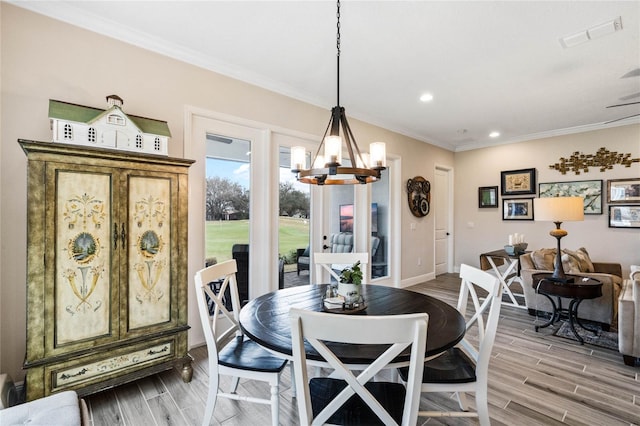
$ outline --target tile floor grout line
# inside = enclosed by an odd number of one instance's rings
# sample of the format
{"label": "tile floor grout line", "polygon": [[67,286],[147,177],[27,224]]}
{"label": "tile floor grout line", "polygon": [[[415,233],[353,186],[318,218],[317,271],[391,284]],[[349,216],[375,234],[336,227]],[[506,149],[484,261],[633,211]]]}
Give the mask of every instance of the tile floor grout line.
{"label": "tile floor grout line", "polygon": [[[139,382],[137,382],[136,385],[137,386],[140,393],[154,422],[155,426],[159,426],[156,418],[153,414],[153,412],[149,403],[149,399],[151,399],[151,398],[147,398],[142,390],[142,389]],[[152,398],[155,398],[160,396],[161,394],[159,393],[153,397]]]}

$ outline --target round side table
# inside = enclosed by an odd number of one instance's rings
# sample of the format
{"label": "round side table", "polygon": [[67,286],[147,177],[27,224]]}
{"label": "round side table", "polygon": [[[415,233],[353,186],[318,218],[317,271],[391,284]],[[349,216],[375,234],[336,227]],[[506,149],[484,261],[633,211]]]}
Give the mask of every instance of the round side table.
{"label": "round side table", "polygon": [[[560,282],[551,280],[552,273],[540,273],[532,275],[532,285],[538,294],[543,295],[549,299],[553,307],[553,312],[549,321],[541,325],[535,325],[535,331],[553,324],[560,319],[563,314],[568,317],[571,330],[580,344],[584,344],[584,340],[580,337],[575,328],[576,323],[581,327],[596,334],[598,330],[594,330],[587,327],[580,321],[577,314],[578,308],[581,302],[586,299],[593,299],[602,296],[602,284],[599,280],[592,278],[573,275],[566,276],[574,278],[574,282],[568,283]],[[571,299],[568,308],[562,308],[562,297]],[[557,306],[552,297],[555,296],[557,300]]]}

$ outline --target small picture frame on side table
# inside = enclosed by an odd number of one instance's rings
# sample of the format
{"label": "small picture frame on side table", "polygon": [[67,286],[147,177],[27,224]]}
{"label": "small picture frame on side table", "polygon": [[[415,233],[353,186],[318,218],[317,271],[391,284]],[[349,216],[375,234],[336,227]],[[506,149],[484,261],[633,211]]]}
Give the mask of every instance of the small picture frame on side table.
{"label": "small picture frame on side table", "polygon": [[536,171],[535,167],[530,169],[525,169],[506,171],[501,171],[501,195],[511,195],[536,194]]}
{"label": "small picture frame on side table", "polygon": [[613,179],[607,181],[607,201],[611,204],[619,204],[640,203],[640,178],[634,178],[630,179]]}
{"label": "small picture frame on side table", "polygon": [[640,228],[640,205],[609,205],[609,228]]}
{"label": "small picture frame on side table", "polygon": [[478,208],[498,208],[498,186],[490,186],[486,187],[478,187]]}
{"label": "small picture frame on side table", "polygon": [[503,199],[503,203],[502,220],[534,220],[533,198],[516,198],[514,199]]}

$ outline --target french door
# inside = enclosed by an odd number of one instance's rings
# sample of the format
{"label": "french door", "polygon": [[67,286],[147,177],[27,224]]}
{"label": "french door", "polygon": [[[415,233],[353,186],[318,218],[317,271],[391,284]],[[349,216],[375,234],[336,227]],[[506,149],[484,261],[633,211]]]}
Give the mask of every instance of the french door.
{"label": "french door", "polygon": [[[353,252],[368,252],[370,256],[367,275],[373,282],[381,284],[391,283],[389,261],[390,245],[392,241],[390,237],[390,223],[391,203],[389,179],[391,175],[388,170],[384,170],[382,178],[379,182],[367,185],[337,185],[318,187],[312,194],[312,216],[317,216],[319,220],[312,220],[312,235],[317,243],[315,247],[316,251],[331,251],[331,236],[338,233],[349,233],[353,235]],[[319,282],[330,278],[326,276],[320,277]]]}

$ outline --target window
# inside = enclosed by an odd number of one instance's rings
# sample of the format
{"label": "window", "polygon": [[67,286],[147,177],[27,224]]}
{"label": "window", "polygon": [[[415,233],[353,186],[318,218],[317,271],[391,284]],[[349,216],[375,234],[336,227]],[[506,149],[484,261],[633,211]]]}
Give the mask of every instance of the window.
{"label": "window", "polygon": [[117,114],[110,114],[107,118],[107,122],[110,124],[120,125],[124,126],[125,124],[125,119],[121,116]]}
{"label": "window", "polygon": [[310,185],[297,182],[294,175],[290,169],[290,146],[279,146],[279,215],[278,238],[278,248],[279,258],[284,261],[283,272],[294,272],[293,276],[299,276],[301,280],[308,282],[310,274],[308,259],[299,263],[297,257],[309,247],[310,217]]}
{"label": "window", "polygon": [[137,136],[136,134],[135,147],[138,149],[142,149],[143,147],[143,140],[142,135],[138,134]]}
{"label": "window", "polygon": [[161,150],[161,142],[159,137],[155,137],[154,144],[154,150],[159,151]]}
{"label": "window", "polygon": [[378,237],[375,253],[372,253],[371,278],[378,278],[388,276],[389,272],[388,263],[389,265],[389,249],[390,243],[389,239],[390,233],[389,215],[390,209],[390,171],[391,165],[388,161],[388,168],[381,172],[381,180],[375,183],[371,186],[372,204],[372,221],[371,226],[372,244],[374,240],[373,237]]}
{"label": "window", "polygon": [[88,130],[88,142],[92,143],[96,143],[96,132],[95,128],[91,127]]}
{"label": "window", "polygon": [[212,134],[206,134],[206,168],[205,235],[205,250],[207,259],[216,258],[218,263],[232,258],[232,252],[234,244],[249,244],[250,173],[251,161],[250,155],[251,141]]}
{"label": "window", "polygon": [[73,139],[73,135],[72,126],[69,124],[65,124],[64,127],[64,131],[63,136],[65,140],[71,140]]}

